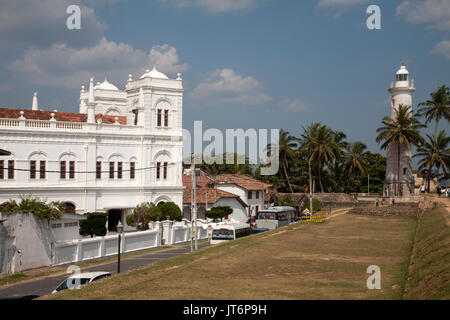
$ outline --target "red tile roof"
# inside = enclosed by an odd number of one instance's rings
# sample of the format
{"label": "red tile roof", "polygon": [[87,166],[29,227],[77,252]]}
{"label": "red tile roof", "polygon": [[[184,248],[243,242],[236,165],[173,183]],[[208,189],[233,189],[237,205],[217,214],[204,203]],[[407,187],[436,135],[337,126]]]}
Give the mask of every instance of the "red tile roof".
{"label": "red tile roof", "polygon": [[[59,121],[72,122],[87,122],[87,114],[60,112],[38,110],[20,109],[4,108],[0,108],[0,118],[16,119],[20,117],[20,111],[24,111],[24,116],[26,119],[39,120],[51,120],[51,114],[55,112],[55,120]],[[115,124],[115,116],[99,114],[96,114],[95,118],[97,122],[97,120],[101,118],[104,124]],[[122,125],[127,125],[127,120],[126,116],[118,116],[118,122]]]}
{"label": "red tile roof", "polygon": [[[215,181],[207,176],[202,175],[196,177],[196,182],[197,188],[201,188],[209,186],[207,185],[213,183]],[[193,187],[192,186],[192,175],[183,175],[182,182],[183,180],[183,185],[189,188]]]}
{"label": "red tile roof", "polygon": [[264,190],[268,189],[271,185],[263,182],[259,180],[243,175],[237,174],[223,174],[216,177],[215,182],[217,184],[235,184],[246,190],[251,191],[260,190]]}
{"label": "red tile roof", "polygon": [[[247,206],[238,195],[214,188],[209,188],[207,185],[215,181],[206,176],[196,176],[196,199],[198,204],[214,204],[219,200],[223,198],[234,198],[238,200],[244,207],[248,207]],[[183,175],[183,185],[185,188],[183,192],[183,204],[192,204],[192,175]]]}
{"label": "red tile roof", "polygon": [[[239,196],[222,190],[211,188],[200,188],[196,190],[196,199],[198,204],[206,204],[206,199],[208,204],[213,204],[223,198],[232,198],[236,199],[240,202],[246,207],[247,205],[241,200]],[[183,192],[183,204],[192,204],[192,188],[185,188]]]}

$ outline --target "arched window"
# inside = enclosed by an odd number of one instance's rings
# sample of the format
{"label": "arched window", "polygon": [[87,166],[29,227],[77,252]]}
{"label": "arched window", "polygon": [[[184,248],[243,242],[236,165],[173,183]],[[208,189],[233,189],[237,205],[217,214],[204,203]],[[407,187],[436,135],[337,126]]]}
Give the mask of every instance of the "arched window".
{"label": "arched window", "polygon": [[64,211],[68,213],[75,213],[76,211],[76,207],[73,203],[69,202],[64,202]]}

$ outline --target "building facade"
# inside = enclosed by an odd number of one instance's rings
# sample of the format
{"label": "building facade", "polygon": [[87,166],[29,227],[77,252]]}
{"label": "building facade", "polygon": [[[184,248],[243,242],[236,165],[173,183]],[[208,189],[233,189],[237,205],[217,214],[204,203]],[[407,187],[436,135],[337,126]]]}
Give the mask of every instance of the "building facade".
{"label": "building facade", "polygon": [[109,213],[108,231],[114,231],[119,219],[126,225],[125,217],[138,204],[149,201],[158,204],[162,202],[173,201],[182,209],[183,197],[182,172],[182,126],[183,92],[182,80],[179,73],[177,79],[172,79],[153,68],[134,81],[130,74],[123,92],[106,80],[94,86],[92,77],[87,91],[82,86],[79,102],[79,113],[67,113],[55,111],[39,111],[36,93],[33,99],[32,110],[20,109],[0,109],[0,141],[2,146],[12,154],[0,158],[0,202],[18,198],[22,195],[31,195],[47,201],[63,201],[78,213],[101,211]]}
{"label": "building facade", "polygon": [[[399,147],[398,143],[393,143],[388,146],[387,153],[387,159],[386,174],[384,192],[385,196],[408,196],[414,194],[414,178],[412,172],[412,150],[410,144],[403,142]],[[414,81],[410,78],[410,74],[403,63],[400,68],[396,73],[396,79],[388,90],[391,95],[391,100],[390,117],[395,120],[396,112],[400,105],[408,106],[412,113],[412,95],[415,90]]]}

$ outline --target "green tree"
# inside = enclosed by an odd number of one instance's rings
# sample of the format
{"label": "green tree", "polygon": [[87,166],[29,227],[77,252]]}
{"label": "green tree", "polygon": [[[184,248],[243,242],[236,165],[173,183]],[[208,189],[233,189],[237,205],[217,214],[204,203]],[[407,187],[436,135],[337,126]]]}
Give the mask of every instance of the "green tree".
{"label": "green tree", "polygon": [[289,132],[285,131],[281,129],[280,132],[279,139],[277,144],[271,144],[267,146],[267,150],[268,154],[274,154],[278,152],[279,158],[280,158],[284,173],[287,184],[291,193],[293,193],[292,187],[290,183],[288,172],[289,162],[295,159],[295,153],[294,149],[298,148],[297,143],[297,139],[293,136],[289,135]]}
{"label": "green tree", "polygon": [[437,137],[437,134],[439,122],[442,118],[450,122],[450,93],[449,88],[444,85],[439,87],[437,91],[430,94],[433,99],[421,103],[418,105],[423,107],[418,110],[418,115],[424,116],[426,120],[426,124],[434,120],[436,123],[434,137]]}
{"label": "green tree", "polygon": [[368,152],[366,151],[367,147],[364,143],[358,141],[348,145],[347,151],[344,155],[343,160],[343,169],[346,173],[349,181],[350,181],[355,177],[362,176],[363,174],[367,174],[368,170],[367,160]]}
{"label": "green tree", "polygon": [[108,214],[103,212],[92,212],[90,213],[86,213],[87,219],[80,221],[80,227],[79,231],[80,235],[85,236],[92,236],[90,237],[99,236],[105,236],[107,232],[106,224],[108,219]]}
{"label": "green tree", "polygon": [[328,127],[319,123],[315,123],[306,128],[302,127],[304,131],[300,139],[300,147],[308,156],[308,160],[310,183],[310,189],[312,189],[312,163],[315,162],[318,168],[318,176],[321,192],[324,192],[322,181],[321,172],[323,167],[333,162],[335,159],[340,157],[342,153],[337,142],[333,131]]}
{"label": "green tree", "polygon": [[144,230],[148,230],[149,226],[148,225],[150,221],[156,221],[162,217],[161,212],[161,208],[153,203],[147,202],[137,205],[133,212],[133,214],[127,216],[126,219],[128,225],[135,227],[139,230],[143,231]]}
{"label": "green tree", "polygon": [[400,189],[400,152],[401,144],[406,143],[409,149],[412,145],[419,146],[424,140],[419,133],[419,129],[426,126],[422,124],[413,116],[410,106],[399,105],[398,110],[395,110],[395,118],[384,117],[382,121],[383,126],[377,129],[377,133],[379,133],[376,139],[377,144],[383,142],[381,146],[382,149],[387,149],[389,145],[396,143],[397,145],[397,186],[396,195],[399,195]]}
{"label": "green tree", "polygon": [[450,165],[450,150],[449,146],[450,142],[450,137],[447,137],[445,131],[442,129],[437,137],[433,136],[427,135],[428,141],[424,141],[418,148],[418,153],[413,156],[416,157],[421,157],[420,161],[418,162],[419,170],[426,168],[428,168],[431,172],[433,168],[437,168],[439,171],[442,167],[444,177],[446,175]]}
{"label": "green tree", "polygon": [[179,206],[173,202],[166,202],[158,206],[160,210],[161,214],[161,215],[165,220],[168,216],[170,220],[179,221],[181,221],[183,217],[182,212]]}

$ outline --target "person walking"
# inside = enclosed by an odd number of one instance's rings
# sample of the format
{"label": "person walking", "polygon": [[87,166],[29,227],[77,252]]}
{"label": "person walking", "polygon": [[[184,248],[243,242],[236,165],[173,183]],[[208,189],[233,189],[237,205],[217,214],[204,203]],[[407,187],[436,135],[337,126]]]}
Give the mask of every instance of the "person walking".
{"label": "person walking", "polygon": [[377,196],[376,201],[376,205],[378,208],[379,204],[379,199]]}
{"label": "person walking", "polygon": [[426,193],[425,192],[425,186],[423,183],[420,188],[421,195],[422,194]]}
{"label": "person walking", "polygon": [[441,190],[442,192],[441,186],[438,186],[437,189],[437,193],[440,199],[441,195]]}
{"label": "person walking", "polygon": [[386,197],[383,196],[382,199],[381,204],[383,207],[386,203]]}

